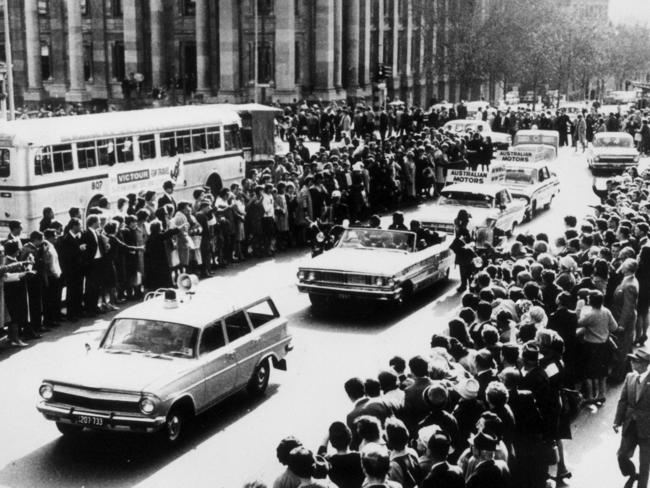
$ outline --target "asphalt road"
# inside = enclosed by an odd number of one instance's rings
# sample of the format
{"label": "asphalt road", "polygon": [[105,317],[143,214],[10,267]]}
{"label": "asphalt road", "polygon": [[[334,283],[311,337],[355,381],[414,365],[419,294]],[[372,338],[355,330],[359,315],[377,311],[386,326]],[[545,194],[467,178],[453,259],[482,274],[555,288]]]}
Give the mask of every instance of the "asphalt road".
{"label": "asphalt road", "polygon": [[[0,349],[0,419],[0,486],[23,487],[141,486],[146,487],[190,486],[236,488],[255,478],[271,483],[281,469],[275,458],[275,445],[284,435],[294,434],[315,450],[331,421],[344,418],[350,406],[341,386],[349,376],[374,376],[393,354],[407,356],[426,351],[431,333],[444,330],[449,315],[459,303],[455,291],[457,275],[453,273],[451,282],[427,291],[399,310],[360,310],[334,311],[329,317],[313,317],[307,297],[296,291],[295,275],[298,264],[308,257],[305,252],[294,251],[270,261],[251,262],[236,266],[201,284],[205,288],[235,290],[239,287],[254,288],[270,292],[284,315],[288,316],[295,349],[288,357],[288,372],[273,371],[268,392],[261,400],[253,401],[244,394],[236,395],[198,419],[185,443],[171,452],[162,449],[146,436],[87,433],[73,443],[61,437],[54,424],[43,419],[35,409],[38,387],[43,376],[63,362],[80,361],[85,353],[83,343],[95,341],[108,324],[109,316],[90,322],[65,325],[24,350]],[[605,406],[598,411],[585,411],[577,421],[573,441],[567,444],[567,461],[574,474],[571,487],[614,486],[622,483],[615,461],[617,438],[611,429],[616,392],[612,392]],[[583,215],[595,198],[591,191],[591,179],[584,157],[564,150],[554,167],[561,179],[561,191],[552,208],[521,228],[535,233],[543,231],[554,237],[563,231],[562,217],[568,213]]]}

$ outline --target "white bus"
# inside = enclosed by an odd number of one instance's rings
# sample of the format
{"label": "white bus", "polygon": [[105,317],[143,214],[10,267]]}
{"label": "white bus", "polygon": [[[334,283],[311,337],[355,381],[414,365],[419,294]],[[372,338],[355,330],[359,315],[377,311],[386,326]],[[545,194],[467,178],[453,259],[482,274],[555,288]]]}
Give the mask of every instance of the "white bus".
{"label": "white bus", "polygon": [[12,121],[0,124],[0,237],[6,236],[8,221],[20,219],[26,232],[36,229],[44,207],[53,207],[56,219],[66,225],[68,208],[79,207],[84,212],[102,197],[108,198],[113,207],[118,198],[151,190],[162,193],[162,185],[167,179],[176,182],[176,199],[191,199],[193,190],[205,186],[216,192],[222,187],[242,180],[245,170],[240,134],[241,120],[231,108],[219,105],[187,106],[53,118]]}

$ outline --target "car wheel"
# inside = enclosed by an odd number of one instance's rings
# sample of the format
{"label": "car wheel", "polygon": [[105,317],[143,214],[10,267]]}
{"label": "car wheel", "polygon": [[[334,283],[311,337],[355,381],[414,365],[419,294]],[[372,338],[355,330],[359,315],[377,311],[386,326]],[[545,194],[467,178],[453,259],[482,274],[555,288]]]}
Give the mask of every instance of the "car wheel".
{"label": "car wheel", "polygon": [[78,435],[83,431],[83,427],[78,425],[71,424],[60,422],[56,422],[56,426],[59,431],[62,435],[66,437],[70,437]]}
{"label": "car wheel", "polygon": [[270,370],[269,361],[265,359],[255,369],[251,377],[247,386],[247,390],[250,395],[256,397],[263,395],[267,388],[270,376]]}
{"label": "car wheel", "polygon": [[178,443],[182,439],[185,434],[187,421],[188,417],[185,411],[179,406],[174,406],[168,414],[164,425],[160,433],[163,441],[170,446]]}

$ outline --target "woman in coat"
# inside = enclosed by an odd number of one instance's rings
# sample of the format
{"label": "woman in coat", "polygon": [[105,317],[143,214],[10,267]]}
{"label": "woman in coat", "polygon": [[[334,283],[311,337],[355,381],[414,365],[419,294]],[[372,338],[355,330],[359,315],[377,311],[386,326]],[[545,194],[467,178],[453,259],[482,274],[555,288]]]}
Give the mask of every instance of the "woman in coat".
{"label": "woman in coat", "polygon": [[163,226],[160,221],[156,220],[150,224],[150,234],[145,246],[144,253],[144,285],[146,290],[154,290],[161,288],[172,287],[171,270],[168,259],[167,252],[167,244],[174,235],[180,231],[177,229],[163,230]]}

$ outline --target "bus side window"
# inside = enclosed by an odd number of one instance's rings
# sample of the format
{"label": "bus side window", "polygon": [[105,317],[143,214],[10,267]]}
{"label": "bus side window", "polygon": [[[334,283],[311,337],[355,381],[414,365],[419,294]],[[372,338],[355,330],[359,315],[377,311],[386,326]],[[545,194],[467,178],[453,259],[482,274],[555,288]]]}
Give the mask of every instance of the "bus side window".
{"label": "bus side window", "polygon": [[116,151],[117,161],[120,163],[132,162],[134,159],[132,137],[127,137],[123,138],[116,138]]}
{"label": "bus side window", "polygon": [[69,144],[58,145],[52,146],[52,158],[55,172],[61,172],[70,171],[73,169],[72,146]]}
{"label": "bus side window", "polygon": [[175,144],[175,137],[173,132],[168,132],[166,133],[161,133],[160,136],[161,153],[163,157],[168,156],[174,156],[177,154]]}
{"label": "bus side window", "polygon": [[178,154],[186,154],[192,152],[191,139],[191,135],[189,130],[182,131],[176,131],[176,146]]}
{"label": "bus side window", "polygon": [[35,155],[35,174],[40,175],[51,174],[52,170],[51,147],[47,146],[40,149],[42,150]]}
{"label": "bus side window", "polygon": [[241,149],[241,143],[239,133],[239,129],[238,125],[229,125],[224,127],[224,149],[227,151],[231,151]]}
{"label": "bus side window", "polygon": [[8,178],[10,175],[10,153],[9,149],[4,148],[0,148],[0,178]]}
{"label": "bus side window", "polygon": [[192,139],[192,145],[194,151],[202,151],[206,148],[205,135],[205,131],[204,127],[199,129],[191,129]]}
{"label": "bus side window", "polygon": [[115,145],[113,140],[107,139],[109,140],[101,140],[97,142],[97,150],[99,162],[100,165],[106,165],[111,166],[115,164],[115,150],[114,152]]}
{"label": "bus side window", "polygon": [[208,127],[207,130],[207,149],[216,149],[220,148],[221,144],[221,127]]}
{"label": "bus side window", "polygon": [[142,135],[138,137],[139,151],[141,161],[142,160],[153,159],[156,157],[155,146],[155,136],[152,134],[148,134],[146,135]]}
{"label": "bus side window", "polygon": [[97,166],[97,156],[96,152],[95,141],[91,141],[89,142],[83,142],[77,143],[77,151],[78,165],[80,169],[91,168]]}

